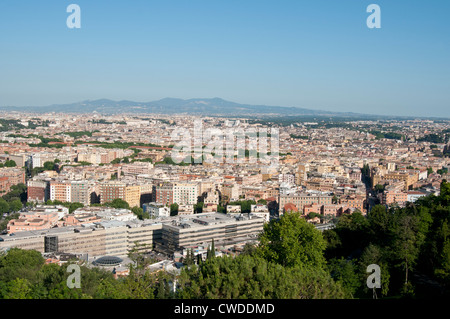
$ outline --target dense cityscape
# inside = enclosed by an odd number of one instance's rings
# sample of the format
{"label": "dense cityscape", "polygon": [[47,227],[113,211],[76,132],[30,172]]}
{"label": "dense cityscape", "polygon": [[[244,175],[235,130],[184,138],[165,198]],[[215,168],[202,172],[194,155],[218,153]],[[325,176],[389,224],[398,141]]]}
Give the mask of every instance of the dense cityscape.
{"label": "dense cityscape", "polygon": [[[450,122],[446,120],[404,119],[390,120],[314,118],[199,117],[184,114],[167,116],[159,114],[90,114],[9,112],[1,114],[0,151],[0,210],[2,214],[0,242],[0,273],[2,298],[372,298],[374,292],[365,286],[366,266],[375,263],[381,266],[382,287],[378,292],[378,297],[415,295],[420,297],[430,291],[439,296],[448,294],[450,243],[448,239],[449,153]],[[209,129],[231,132],[269,132],[266,141],[258,140],[257,153],[253,153],[248,133],[243,145],[236,147],[237,136],[231,138],[233,160],[226,162],[224,154],[217,156],[218,150],[225,147],[225,135],[213,151],[209,146],[212,139]],[[193,135],[192,144],[201,145],[201,158],[176,161],[173,152],[190,131]],[[82,276],[97,278],[78,290],[65,287],[66,269],[72,263],[83,266]],[[40,272],[59,273],[60,282],[39,281],[34,273],[21,272],[20,267],[13,270],[7,265],[23,263]],[[261,148],[266,144],[278,154],[276,163],[262,163]],[[203,130],[199,142],[193,133],[200,122]],[[276,274],[284,273],[282,283]]]}
{"label": "dense cityscape", "polygon": [[449,1],[307,1],[303,0],[191,1],[1,1],[0,6],[0,291],[3,313],[56,315],[70,313],[83,316],[141,315],[165,318],[246,316],[284,318],[303,316],[310,310],[313,317],[384,315],[398,309],[403,317],[425,310],[430,313],[446,305],[450,295],[450,47]]}

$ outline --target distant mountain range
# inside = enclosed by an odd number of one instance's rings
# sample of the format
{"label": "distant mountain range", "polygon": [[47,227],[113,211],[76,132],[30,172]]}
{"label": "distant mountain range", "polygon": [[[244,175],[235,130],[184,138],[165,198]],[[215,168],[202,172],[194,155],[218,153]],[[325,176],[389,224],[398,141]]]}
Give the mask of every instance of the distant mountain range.
{"label": "distant mountain range", "polygon": [[187,99],[165,98],[160,100],[149,102],[138,102],[125,100],[117,101],[107,99],[89,100],[68,104],[57,104],[46,106],[6,106],[0,107],[1,111],[18,111],[44,113],[48,112],[67,113],[90,113],[95,112],[103,114],[137,113],[170,114],[184,114],[214,116],[312,116],[345,117],[349,117],[387,118],[382,116],[363,114],[348,112],[334,112],[295,107],[290,107],[258,105],[241,104],[224,100],[220,98],[203,98]]}

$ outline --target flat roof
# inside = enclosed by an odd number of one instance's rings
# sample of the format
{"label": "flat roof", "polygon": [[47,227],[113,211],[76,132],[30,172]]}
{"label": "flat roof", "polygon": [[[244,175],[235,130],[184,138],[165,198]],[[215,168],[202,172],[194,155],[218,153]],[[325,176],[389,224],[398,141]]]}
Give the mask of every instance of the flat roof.
{"label": "flat roof", "polygon": [[193,228],[199,228],[207,226],[217,225],[224,224],[239,223],[240,221],[256,219],[263,221],[264,219],[260,217],[253,215],[253,216],[246,214],[226,214],[213,212],[211,213],[205,213],[189,215],[178,216],[178,218],[165,221],[163,225],[180,229]]}

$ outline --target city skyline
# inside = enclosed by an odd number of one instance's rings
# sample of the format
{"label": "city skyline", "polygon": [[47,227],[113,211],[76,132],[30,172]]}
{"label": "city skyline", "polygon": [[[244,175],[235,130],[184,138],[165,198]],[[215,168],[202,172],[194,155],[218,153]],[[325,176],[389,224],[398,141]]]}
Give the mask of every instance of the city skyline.
{"label": "city skyline", "polygon": [[188,99],[215,97],[252,105],[276,105],[334,112],[351,112],[368,114],[448,117],[450,46],[445,39],[450,27],[445,23],[447,3],[411,1],[405,4],[376,1],[381,9],[381,29],[369,29],[366,24],[368,1],[359,3],[322,1],[311,2],[285,1],[281,3],[267,1],[225,2],[195,1],[188,4],[182,2],[136,1],[131,7],[121,3],[76,1],[81,9],[81,29],[69,29],[66,25],[68,3],[30,2],[22,7],[9,0],[0,3],[0,35],[3,39],[0,52],[0,106],[35,106],[70,103],[105,98],[115,100],[152,101],[168,97]]}

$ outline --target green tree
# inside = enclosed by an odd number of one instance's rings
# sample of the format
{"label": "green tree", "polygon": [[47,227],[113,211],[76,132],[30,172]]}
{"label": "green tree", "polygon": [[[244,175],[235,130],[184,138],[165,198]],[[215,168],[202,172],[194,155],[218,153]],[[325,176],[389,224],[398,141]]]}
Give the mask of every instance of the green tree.
{"label": "green tree", "polygon": [[286,266],[306,265],[317,267],[322,267],[325,263],[325,259],[323,253],[326,247],[326,243],[320,231],[301,217],[299,213],[286,213],[278,220],[274,220],[264,225],[264,229],[259,238],[260,243],[257,249],[257,254],[267,260],[273,262]]}
{"label": "green tree", "polygon": [[10,207],[7,201],[2,198],[0,198],[0,214],[7,213],[10,211]]}
{"label": "green tree", "polygon": [[143,220],[144,218],[144,212],[142,208],[137,206],[134,206],[131,210],[139,219]]}
{"label": "green tree", "polygon": [[243,298],[258,299],[308,299],[344,298],[345,293],[340,283],[336,283],[324,269],[308,267],[284,267],[280,264],[272,263],[258,257],[253,257],[245,255],[240,255],[235,258],[226,256],[219,258],[209,259],[197,266],[195,265],[183,268],[179,277],[179,287],[175,298],[212,299],[222,298],[231,299]]}
{"label": "green tree", "polygon": [[178,215],[178,213],[179,205],[176,203],[174,203],[170,205],[170,216],[174,216]]}
{"label": "green tree", "polygon": [[40,253],[36,251],[32,250],[25,250],[17,248],[10,248],[6,254],[0,257],[0,282],[8,282],[13,280],[17,278],[27,279],[32,285],[36,279],[35,275],[36,271],[40,269],[44,263],[44,259]]}
{"label": "green tree", "polygon": [[118,198],[117,198],[112,201],[104,204],[106,206],[113,207],[111,208],[124,209],[130,209],[128,202],[125,201],[125,200]]}
{"label": "green tree", "polygon": [[85,205],[81,203],[77,202],[70,202],[72,203],[68,203],[69,213],[71,213],[80,208],[84,207]]}
{"label": "green tree", "polygon": [[5,299],[29,299],[31,290],[29,281],[27,279],[17,278],[8,283],[8,290],[5,296]]}
{"label": "green tree", "polygon": [[50,161],[46,161],[43,166],[44,170],[56,170],[56,166],[54,162]]}
{"label": "green tree", "polygon": [[381,205],[375,205],[370,211],[368,215],[368,221],[369,223],[368,228],[372,237],[378,242],[384,242],[389,239],[387,237],[390,225],[390,218],[387,211],[385,206]]}
{"label": "green tree", "polygon": [[202,213],[204,204],[203,202],[198,202],[198,203],[194,205],[194,214],[195,212],[197,214]]}
{"label": "green tree", "polygon": [[358,290],[361,286],[361,281],[357,273],[356,268],[355,261],[351,260],[347,260],[342,257],[339,259],[331,259],[328,264],[329,271],[332,277],[336,282],[340,282],[347,294],[347,298],[353,298]]}
{"label": "green tree", "polygon": [[259,199],[257,202],[258,204],[267,205],[267,200],[263,199]]}
{"label": "green tree", "polygon": [[406,295],[412,293],[412,289],[409,277],[410,272],[412,271],[416,263],[419,253],[419,247],[416,234],[418,225],[418,219],[414,216],[402,214],[402,215],[398,217],[397,224],[394,230],[394,238],[392,244],[392,252],[395,257],[392,257],[397,260],[396,265],[404,269],[404,280],[403,291]]}
{"label": "green tree", "polygon": [[7,167],[16,167],[17,165],[15,161],[13,160],[7,160],[6,162],[5,160],[4,166]]}
{"label": "green tree", "polygon": [[15,199],[9,203],[9,210],[15,212],[19,211],[21,210],[23,206],[22,202],[18,199]]}

